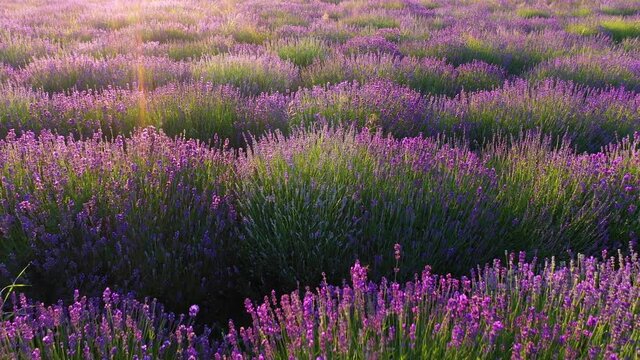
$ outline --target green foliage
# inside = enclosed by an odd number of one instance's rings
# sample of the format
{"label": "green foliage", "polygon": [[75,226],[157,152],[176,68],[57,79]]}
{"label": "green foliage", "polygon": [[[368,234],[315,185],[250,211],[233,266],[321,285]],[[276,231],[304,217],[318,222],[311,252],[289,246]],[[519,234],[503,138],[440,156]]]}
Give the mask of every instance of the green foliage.
{"label": "green foliage", "polygon": [[325,59],[329,52],[329,47],[322,41],[316,38],[300,38],[298,39],[291,39],[281,40],[275,43],[272,43],[270,46],[278,55],[281,59],[290,61],[297,66],[302,67],[306,67],[317,61],[321,61]]}
{"label": "green foliage", "polygon": [[640,37],[640,21],[636,20],[624,20],[621,19],[617,20],[612,20],[604,21],[600,23],[601,28],[612,37],[614,41],[621,41],[628,38],[635,38]]}

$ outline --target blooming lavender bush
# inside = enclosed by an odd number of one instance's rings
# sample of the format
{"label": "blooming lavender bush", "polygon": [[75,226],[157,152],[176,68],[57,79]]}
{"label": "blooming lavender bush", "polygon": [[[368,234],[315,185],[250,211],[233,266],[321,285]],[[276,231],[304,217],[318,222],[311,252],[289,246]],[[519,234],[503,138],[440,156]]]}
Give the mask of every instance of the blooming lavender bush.
{"label": "blooming lavender bush", "polygon": [[349,39],[343,46],[343,52],[348,54],[359,53],[364,53],[371,52],[380,54],[384,53],[396,56],[401,56],[402,54],[397,45],[387,40],[383,37],[378,35],[363,37],[359,36]]}
{"label": "blooming lavender bush", "polygon": [[444,61],[430,58],[418,59],[406,57],[402,58],[384,53],[365,53],[364,55],[350,56],[337,55],[322,62],[313,65],[304,70],[302,74],[303,81],[307,86],[318,85],[335,84],[345,81],[356,81],[363,83],[373,79],[382,79],[391,80],[424,93],[443,94],[455,94],[456,90],[455,75],[455,68]]}
{"label": "blooming lavender bush", "polygon": [[548,79],[534,84],[522,80],[506,83],[503,87],[490,91],[485,91],[468,94],[462,93],[445,107],[445,112],[439,111],[441,123],[448,124],[449,129],[462,129],[473,142],[485,143],[497,134],[508,134],[518,137],[522,130],[538,129],[557,138],[570,137],[579,150],[595,152],[603,146],[613,142],[622,137],[633,134],[637,127],[639,98],[637,93],[618,89],[608,89],[600,90],[578,86],[570,82],[558,81]]}
{"label": "blooming lavender bush", "polygon": [[394,263],[381,255],[390,246],[389,239],[396,239],[407,251],[405,263],[411,272],[427,261],[436,268],[464,272],[478,261],[488,261],[506,249],[532,249],[545,256],[571,251],[595,252],[604,247],[615,247],[636,239],[640,224],[635,220],[638,199],[635,190],[635,168],[637,139],[595,155],[576,156],[568,145],[555,150],[549,140],[528,134],[522,141],[506,146],[507,142],[496,142],[480,156],[463,146],[451,147],[433,139],[409,138],[398,140],[370,133],[325,129],[298,133],[289,139],[273,135],[253,145],[246,158],[239,159],[238,212],[242,219],[241,225],[243,258],[250,259],[247,269],[259,281],[292,287],[299,281],[305,285],[318,281],[317,274],[324,271],[329,281],[338,281],[346,270],[345,266],[357,258],[371,264],[375,276],[390,274]]}
{"label": "blooming lavender bush", "polygon": [[328,47],[323,41],[310,37],[309,38],[289,39],[283,39],[270,45],[281,59],[290,61],[297,66],[301,67],[305,67],[310,65],[316,61],[325,59],[329,51]]}
{"label": "blooming lavender bush", "polygon": [[44,39],[25,37],[13,36],[7,33],[0,33],[0,61],[1,63],[16,67],[24,66],[30,62],[35,57],[46,55],[52,56],[62,51],[54,44]]}
{"label": "blooming lavender bush", "polygon": [[302,90],[294,94],[288,106],[289,110],[289,122],[292,127],[299,125],[309,126],[323,121],[335,125],[341,124],[350,125],[355,125],[360,128],[367,127],[373,130],[380,128],[397,136],[415,135],[422,131],[426,131],[435,122],[427,117],[427,100],[418,93],[408,88],[396,85],[389,81],[375,81],[362,85],[355,83],[343,83],[330,87],[315,87],[310,90]]}
{"label": "blooming lavender bush", "polygon": [[125,87],[132,87],[136,86],[142,89],[151,89],[172,81],[183,81],[189,78],[189,70],[186,64],[174,62],[164,58],[119,56],[111,59],[96,59],[81,55],[58,58],[44,58],[34,61],[17,74],[16,81],[27,84],[35,89],[41,89],[49,93],[66,91],[71,89],[86,90],[102,90],[110,86]]}
{"label": "blooming lavender bush", "polygon": [[[245,309],[251,317],[251,326],[236,328],[234,321],[229,321],[229,329],[222,342],[216,344],[209,341],[210,329],[198,334],[192,324],[199,311],[198,305],[189,306],[189,316],[166,313],[156,300],[138,301],[105,288],[101,299],[81,297],[76,291],[73,303],[67,307],[60,303],[49,306],[13,295],[13,304],[8,313],[0,310],[0,355],[35,358],[85,359],[97,357],[157,359],[311,358],[396,357],[454,359],[465,357],[496,358],[550,358],[557,356],[569,359],[586,358],[605,359],[632,358],[638,356],[639,261],[637,254],[610,256],[604,251],[601,259],[581,255],[567,264],[548,258],[540,264],[534,259],[528,263],[524,253],[508,255],[504,263],[498,259],[460,278],[435,274],[429,266],[405,283],[384,279],[379,282],[369,281],[367,267],[357,260],[350,270],[351,281],[340,286],[329,285],[325,280],[314,291],[310,288],[277,297],[275,291],[261,303],[245,300]],[[397,267],[402,264],[404,252],[401,246],[396,244],[393,251]]]}
{"label": "blooming lavender bush", "polygon": [[149,100],[147,118],[148,123],[162,128],[164,132],[171,136],[184,134],[188,138],[193,138],[209,141],[217,137],[228,140],[232,146],[240,147],[245,145],[245,139],[253,134],[260,134],[278,129],[287,132],[288,126],[286,110],[287,98],[279,93],[261,95],[248,97],[242,96],[240,90],[228,85],[216,86],[210,83],[196,83],[179,86],[167,86],[153,93]]}
{"label": "blooming lavender bush", "polygon": [[189,318],[183,315],[177,316],[164,310],[163,306],[155,300],[136,301],[131,295],[123,295],[106,288],[100,298],[81,297],[78,291],[74,293],[72,305],[66,306],[61,302],[48,306],[42,303],[31,301],[23,295],[17,296],[12,294],[13,306],[0,307],[0,356],[10,358],[51,359],[85,359],[102,358],[123,359],[127,358],[150,359],[195,359],[199,355],[205,356],[208,346],[208,330],[197,336],[192,322],[200,309],[195,304],[189,310]]}
{"label": "blooming lavender bush", "polygon": [[240,55],[224,55],[207,58],[194,65],[193,73],[195,78],[200,78],[215,84],[229,84],[240,88],[245,92],[251,94],[258,94],[262,92],[278,91],[283,92],[296,90],[299,80],[298,71],[293,64],[272,56],[242,54]]}
{"label": "blooming lavender bush", "polygon": [[[358,261],[351,268],[351,283],[335,287],[324,282],[314,291],[308,288],[278,297],[273,293],[261,303],[245,302],[246,311],[252,316],[252,326],[237,330],[232,322],[226,339],[226,359],[240,356],[274,358],[384,358],[454,359],[465,358],[587,358],[604,359],[633,358],[638,356],[638,311],[640,292],[638,255],[634,251],[628,256],[609,257],[604,251],[602,259],[581,256],[567,264],[559,264],[552,258],[540,264],[535,261],[527,262],[524,253],[509,255],[504,264],[498,259],[472,272],[471,276],[458,278],[436,275],[428,265],[408,283],[386,280],[376,283],[369,281],[367,267]],[[396,260],[402,262],[401,246],[396,245]]]}
{"label": "blooming lavender bush", "polygon": [[44,132],[37,138],[30,132],[18,138],[11,134],[0,142],[0,222],[2,283],[8,282],[28,263],[32,264],[25,279],[44,300],[52,301],[78,287],[91,294],[108,285],[160,298],[170,307],[183,306],[186,300],[195,301],[210,308],[210,315],[214,315],[227,288],[233,287],[234,268],[232,235],[234,231],[235,211],[228,189],[233,183],[233,160],[229,151],[210,149],[194,140],[173,140],[152,129],[146,129],[127,139],[120,137],[108,142],[101,140],[99,133],[91,140],[75,141]]}
{"label": "blooming lavender bush", "polygon": [[489,90],[499,88],[505,82],[506,76],[505,71],[501,68],[497,66],[485,63],[481,61],[473,61],[470,63],[463,64],[456,68],[456,81],[460,90],[471,92],[482,90]]}
{"label": "blooming lavender bush", "polygon": [[5,106],[0,112],[0,135],[5,136],[12,130],[19,134],[30,131],[38,133],[44,130],[54,130],[60,134],[71,134],[75,137],[91,137],[97,130],[109,137],[132,134],[137,128],[152,126],[163,129],[170,136],[183,135],[208,142],[217,137],[221,140],[228,139],[233,146],[245,146],[245,137],[278,129],[286,132],[289,126],[287,111],[288,97],[278,93],[255,96],[243,96],[238,89],[228,85],[215,85],[205,82],[191,82],[180,84],[170,84],[149,92],[137,90],[111,89],[100,91],[75,91],[67,94],[57,93],[51,96],[42,92],[11,86],[0,89],[1,96],[5,101]]}
{"label": "blooming lavender bush", "polygon": [[540,64],[537,68],[533,70],[530,77],[534,79],[551,78],[555,78],[567,80],[597,88],[622,86],[630,90],[636,90],[640,89],[640,60],[632,55],[620,54],[610,54],[602,56],[584,55],[566,58],[558,58],[546,63]]}

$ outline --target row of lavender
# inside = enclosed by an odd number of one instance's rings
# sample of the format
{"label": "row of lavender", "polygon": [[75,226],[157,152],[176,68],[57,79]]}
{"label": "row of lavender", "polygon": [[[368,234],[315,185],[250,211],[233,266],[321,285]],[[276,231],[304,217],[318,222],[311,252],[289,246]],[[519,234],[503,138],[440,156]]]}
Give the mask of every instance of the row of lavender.
{"label": "row of lavender", "polygon": [[[221,341],[211,342],[211,330],[207,328],[198,333],[192,324],[200,309],[196,304],[189,307],[189,317],[168,312],[154,299],[141,301],[105,289],[101,298],[80,297],[77,290],[70,306],[61,302],[48,306],[12,293],[10,312],[0,312],[0,355],[7,358],[56,359],[257,359],[410,358],[433,359],[488,358],[634,359],[640,356],[640,262],[637,253],[609,257],[605,251],[601,259],[581,256],[567,264],[557,264],[553,258],[541,264],[526,261],[522,252],[517,260],[513,253],[503,263],[497,259],[473,272],[470,277],[437,276],[428,265],[410,281],[404,284],[383,279],[378,283],[369,281],[366,268],[357,261],[351,269],[351,283],[333,287],[324,282],[314,291],[308,288],[278,297],[274,291],[262,303],[244,302],[251,319],[250,326],[237,328],[233,321],[229,321],[228,330]],[[401,246],[395,245],[395,259],[401,261]]]}
{"label": "row of lavender", "polygon": [[[0,96],[5,102],[0,111],[0,136],[4,137],[12,130],[20,134],[27,131],[55,130],[60,134],[73,134],[77,137],[91,137],[94,132],[100,131],[109,136],[128,135],[137,128],[150,125],[162,129],[170,136],[179,135],[209,141],[216,135],[222,139],[229,139],[232,146],[243,146],[250,135],[259,136],[268,131],[279,130],[288,135],[296,127],[305,127],[320,123],[355,125],[360,128],[380,129],[397,137],[445,134],[466,138],[476,145],[484,144],[497,134],[518,137],[521,131],[537,129],[557,138],[569,137],[580,151],[598,151],[603,146],[630,135],[640,127],[640,94],[619,88],[594,89],[563,81],[547,80],[533,83],[522,80],[507,82],[500,88],[472,93],[464,92],[452,98],[422,94],[405,86],[397,85],[387,79],[365,83],[342,83],[332,86],[318,86],[286,95],[278,93],[245,96],[238,88],[204,82],[164,86],[152,92],[136,90],[111,90],[100,92],[76,92],[51,96],[41,92],[11,87],[0,88]],[[471,67],[483,68],[478,62]]]}
{"label": "row of lavender", "polygon": [[[35,0],[25,2],[13,0],[3,4],[0,56],[2,62],[17,68],[27,65],[35,59],[54,55],[85,54],[98,57],[131,54],[169,57],[176,60],[200,58],[226,52],[238,47],[247,49],[266,48],[282,53],[295,53],[296,64],[306,65],[308,59],[331,48],[339,48],[346,52],[370,50],[418,56],[444,57],[457,64],[474,56],[498,61],[515,74],[541,61],[587,51],[596,53],[614,49],[637,51],[638,21],[639,6],[633,1],[578,1],[566,0],[545,4],[526,5],[512,1],[488,3],[482,1],[410,0],[352,1],[310,1],[306,2],[249,0],[217,3],[195,0],[174,3],[170,1],[84,2],[69,0],[50,4]],[[290,42],[290,41],[316,39],[315,44]]]}
{"label": "row of lavender", "polygon": [[[568,135],[581,150],[596,151],[607,144],[632,133],[639,119],[637,94],[640,84],[638,5],[632,2],[561,2],[546,6],[519,6],[508,1],[494,6],[480,2],[413,1],[335,2],[312,1],[308,3],[249,1],[214,5],[198,0],[174,3],[162,1],[124,3],[67,1],[50,5],[35,1],[24,3],[7,2],[1,15],[6,26],[0,30],[0,79],[4,83],[0,92],[0,136],[5,136],[11,128],[18,131],[50,129],[62,134],[90,135],[99,130],[109,135],[130,134],[134,128],[153,125],[169,133],[208,140],[216,134],[236,145],[243,145],[245,136],[275,129],[288,133],[291,127],[323,119],[333,123],[355,122],[360,126],[379,127],[397,136],[445,133],[466,136],[474,143],[483,144],[497,132],[504,135],[535,128],[556,136]],[[551,79],[570,81],[585,88],[564,83],[554,84]],[[356,81],[364,86],[344,85]]]}
{"label": "row of lavender", "polygon": [[595,154],[576,155],[568,144],[557,149],[549,139],[532,133],[512,144],[496,139],[479,155],[463,145],[454,146],[437,139],[413,138],[395,139],[364,131],[325,128],[311,131],[296,131],[288,138],[273,134],[256,142],[248,153],[220,147],[210,147],[193,140],[172,139],[152,129],[136,132],[131,138],[101,139],[100,133],[90,140],[78,141],[49,134],[16,136],[10,134],[0,145],[0,279],[9,284],[27,264],[31,264],[22,280],[32,285],[32,292],[48,303],[71,293],[75,288],[92,295],[108,286],[158,298],[173,310],[194,302],[202,306],[209,321],[227,317],[245,296],[256,296],[272,289],[289,290],[300,284],[317,284],[323,271],[330,284],[338,282],[348,274],[348,265],[357,259],[369,265],[374,278],[394,273],[395,259],[384,255],[396,241],[405,249],[402,278],[430,263],[440,272],[464,273],[474,266],[500,255],[507,249],[530,251],[541,256],[567,257],[575,252],[594,253],[636,241],[640,230],[639,212],[640,157],[638,140],[632,137]]}
{"label": "row of lavender", "polygon": [[[80,90],[131,86],[136,83],[145,88],[152,88],[173,81],[204,78],[215,82],[235,84],[250,92],[296,90],[298,86],[310,87],[314,85],[378,77],[389,78],[424,92],[455,94],[462,89],[470,90],[495,86],[507,74],[535,79],[557,77],[599,87],[610,85],[638,89],[638,38],[640,27],[637,4],[620,2],[608,4],[581,2],[581,7],[567,1],[543,8],[519,7],[508,2],[498,5],[402,1],[393,0],[374,2],[342,2],[335,4],[318,1],[306,3],[246,1],[226,6],[199,1],[172,4],[158,1],[150,2],[87,4],[70,1],[49,5],[39,3],[15,5],[9,1],[2,16],[5,26],[0,32],[0,79],[53,92],[64,91],[77,86]],[[452,67],[468,63],[478,59],[499,68],[456,70]]]}
{"label": "row of lavender", "polygon": [[[463,90],[468,92],[499,87],[508,75],[504,61],[473,53],[465,55],[466,59],[456,61],[457,67],[436,57],[403,56],[393,43],[386,44],[383,37],[374,37],[367,39],[362,38],[349,40],[362,43],[359,51],[344,53],[330,52],[327,45],[314,38],[284,41],[275,53],[259,48],[249,50],[242,48],[236,52],[207,57],[197,61],[174,61],[162,56],[119,55],[107,58],[95,58],[84,55],[75,55],[37,59],[24,68],[17,69],[7,66],[0,68],[0,79],[6,83],[40,89],[48,93],[62,92],[75,89],[80,90],[135,87],[150,90],[168,83],[203,79],[218,84],[229,84],[239,87],[246,93],[295,91],[300,87],[309,87],[356,80],[364,82],[370,79],[389,79],[423,93],[454,95]],[[622,86],[630,90],[640,90],[640,78],[638,52],[613,51],[587,52],[583,49],[574,55],[543,61],[520,76],[534,81],[549,78],[568,80],[592,87]],[[301,69],[294,63],[309,63]],[[504,56],[513,61],[513,53]]]}

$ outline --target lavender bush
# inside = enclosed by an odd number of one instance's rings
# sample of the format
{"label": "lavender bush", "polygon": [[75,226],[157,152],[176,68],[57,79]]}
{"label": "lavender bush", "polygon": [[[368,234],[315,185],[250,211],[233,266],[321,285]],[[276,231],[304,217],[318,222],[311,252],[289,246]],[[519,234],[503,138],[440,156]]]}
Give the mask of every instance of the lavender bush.
{"label": "lavender bush", "polygon": [[[581,256],[564,266],[549,258],[541,264],[526,261],[523,253],[509,255],[504,264],[499,260],[479,268],[468,277],[457,278],[435,275],[429,266],[407,283],[386,280],[376,283],[369,281],[367,267],[357,261],[351,268],[351,283],[333,287],[324,282],[314,291],[309,288],[277,298],[274,292],[261,303],[245,302],[246,311],[252,316],[252,327],[238,329],[230,322],[230,331],[226,338],[226,354],[217,358],[255,357],[274,358],[388,358],[456,359],[463,358],[565,358],[618,359],[638,357],[638,313],[640,285],[638,281],[638,255],[611,257],[604,251],[602,260]],[[402,262],[402,248],[396,244],[396,260]]]}
{"label": "lavender bush", "polygon": [[258,94],[262,92],[277,91],[283,92],[296,90],[298,83],[298,71],[293,64],[272,56],[242,54],[240,55],[223,55],[204,59],[195,65],[193,71],[195,77],[218,84],[229,84],[241,88],[245,93]]}
{"label": "lavender bush", "polygon": [[596,155],[575,155],[568,144],[555,150],[551,141],[532,134],[509,146],[507,141],[496,141],[480,156],[463,146],[452,147],[436,140],[420,138],[395,139],[372,133],[325,129],[298,133],[289,139],[278,136],[270,136],[253,145],[246,157],[238,160],[240,181],[237,192],[237,208],[242,222],[241,229],[243,256],[250,260],[247,269],[259,281],[291,287],[298,281],[304,284],[317,282],[319,273],[324,271],[329,281],[337,282],[346,271],[345,266],[357,258],[371,264],[375,276],[387,275],[393,270],[393,261],[382,256],[392,238],[408,250],[404,261],[411,272],[427,261],[436,268],[464,272],[478,261],[488,261],[508,248],[533,250],[545,256],[571,251],[596,252],[605,247],[617,247],[636,238],[640,225],[635,219],[638,199],[635,193],[635,168],[637,140],[629,140]]}
{"label": "lavender bush", "polygon": [[569,80],[592,87],[600,88],[611,87],[624,87],[630,90],[636,90],[640,89],[640,61],[632,55],[620,54],[610,54],[602,56],[581,56],[565,58],[557,58],[547,63],[541,64],[533,71],[530,77],[535,79],[546,78],[556,78],[565,80]]}
{"label": "lavender bush", "polygon": [[186,64],[173,62],[163,58],[157,58],[120,56],[109,59],[96,59],[85,56],[79,55],[60,58],[43,58],[32,62],[16,75],[16,81],[29,85],[35,89],[41,89],[49,93],[66,91],[71,89],[86,90],[102,90],[110,86],[123,87],[138,87],[142,89],[152,89],[158,86],[174,81],[183,81],[189,78],[189,70]]}
{"label": "lavender bush", "polygon": [[[12,357],[70,359],[114,358],[167,359],[310,358],[397,357],[455,359],[462,357],[500,358],[566,358],[617,359],[638,357],[639,262],[637,254],[610,256],[604,251],[601,259],[579,255],[567,265],[553,259],[526,261],[525,253],[511,254],[503,262],[498,259],[460,278],[434,274],[429,266],[407,283],[383,279],[378,283],[369,280],[367,267],[358,261],[350,268],[351,281],[340,286],[329,285],[325,280],[314,291],[308,288],[278,297],[274,292],[261,303],[245,300],[245,309],[251,317],[251,326],[237,328],[233,321],[229,321],[229,330],[221,343],[210,343],[208,328],[198,334],[192,324],[200,309],[196,304],[189,307],[189,316],[166,313],[156,300],[138,301],[105,288],[101,298],[88,299],[75,292],[73,304],[66,306],[62,303],[49,306],[14,295],[10,313],[0,311],[0,355]],[[394,257],[398,267],[402,263],[404,249],[395,244]]]}
{"label": "lavender bush", "polygon": [[172,140],[163,134],[150,129],[135,133],[129,140],[119,137],[110,142],[102,141],[99,133],[91,140],[76,141],[44,132],[38,138],[29,133],[17,138],[12,134],[0,142],[0,205],[2,212],[0,219],[2,282],[8,282],[28,263],[33,264],[25,278],[42,298],[50,301],[69,294],[69,289],[80,288],[89,293],[94,293],[109,285],[157,297],[173,308],[197,297],[200,305],[206,305],[206,299],[221,299],[235,275],[231,237],[234,232],[235,210],[228,191],[233,179],[233,159],[228,151],[210,149],[194,140]]}

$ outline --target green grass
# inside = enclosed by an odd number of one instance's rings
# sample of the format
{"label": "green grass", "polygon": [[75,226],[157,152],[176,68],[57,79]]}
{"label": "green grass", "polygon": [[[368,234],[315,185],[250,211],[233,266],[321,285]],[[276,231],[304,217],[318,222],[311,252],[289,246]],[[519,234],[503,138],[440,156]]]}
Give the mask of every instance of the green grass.
{"label": "green grass", "polygon": [[605,6],[601,8],[601,12],[606,15],[615,16],[631,16],[640,13],[640,5],[636,4],[637,5],[621,6]]}
{"label": "green grass", "polygon": [[640,21],[636,20],[627,20],[618,19],[614,20],[610,20],[601,22],[600,25],[603,30],[611,36],[614,41],[621,41],[628,38],[633,38],[640,37]]}
{"label": "green grass", "polygon": [[551,17],[551,14],[547,11],[541,9],[529,8],[522,8],[517,10],[516,14],[521,17],[526,19],[537,18],[547,18]]}
{"label": "green grass", "polygon": [[571,24],[567,25],[565,29],[568,33],[580,35],[585,36],[591,36],[596,35],[600,32],[597,26],[590,25],[577,23],[578,24]]}
{"label": "green grass", "polygon": [[316,61],[325,59],[329,52],[329,48],[324,41],[314,38],[301,38],[299,39],[289,39],[283,40],[273,43],[269,46],[281,59],[290,61],[300,67],[307,67]]}
{"label": "green grass", "polygon": [[369,27],[378,29],[385,28],[398,28],[400,24],[396,19],[372,14],[364,14],[362,15],[357,15],[353,17],[347,18],[342,21],[346,24],[358,27]]}

